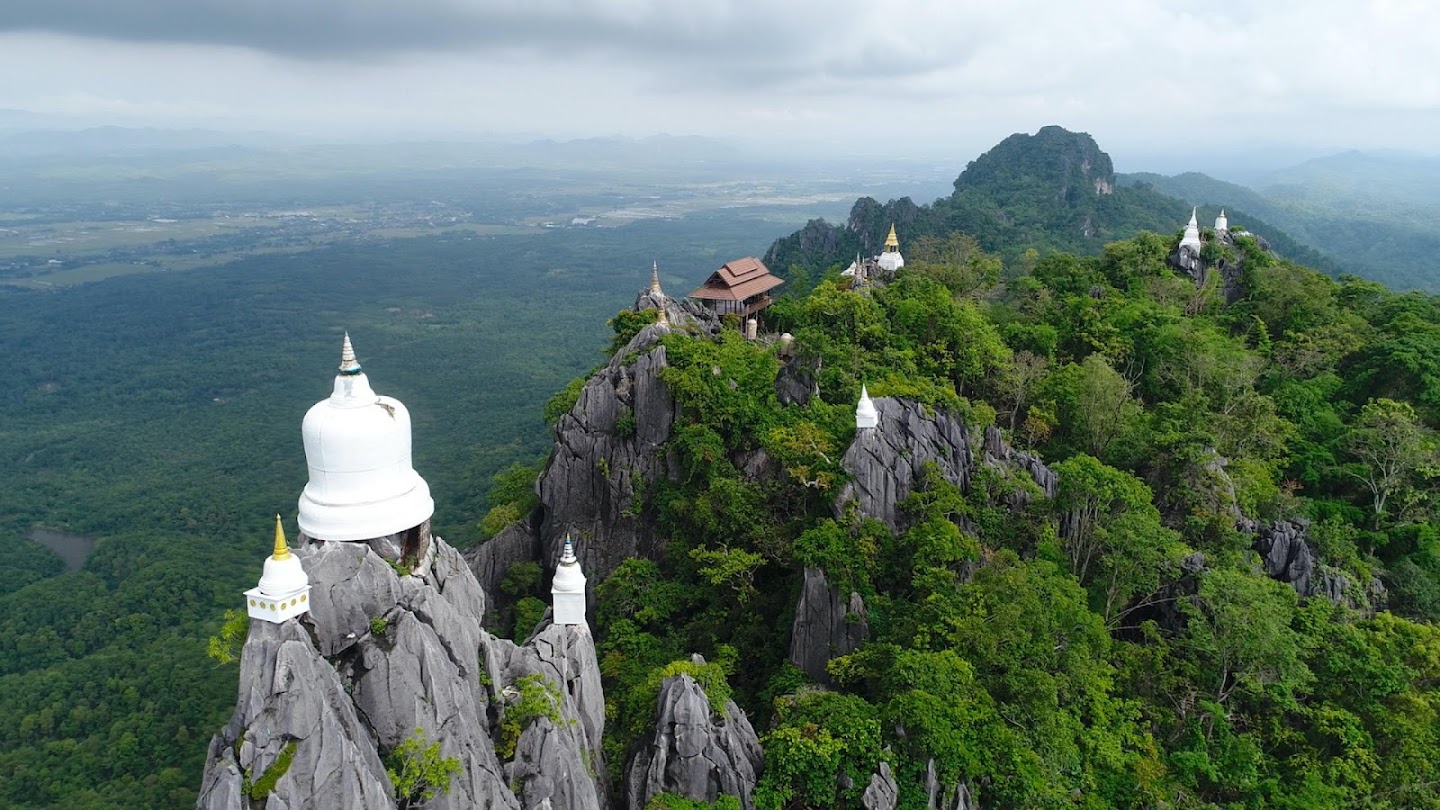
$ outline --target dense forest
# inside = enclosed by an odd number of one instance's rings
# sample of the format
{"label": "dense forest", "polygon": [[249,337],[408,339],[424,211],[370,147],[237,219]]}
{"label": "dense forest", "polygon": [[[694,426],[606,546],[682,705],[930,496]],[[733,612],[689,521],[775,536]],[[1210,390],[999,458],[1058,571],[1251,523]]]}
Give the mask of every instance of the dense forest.
{"label": "dense forest", "polygon": [[[681,473],[651,486],[632,508],[666,540],[661,556],[630,559],[596,587],[595,634],[606,684],[608,764],[619,769],[651,721],[661,678],[689,671],[718,706],[733,696],[760,731],[766,763],[754,800],[760,808],[853,807],[881,761],[896,773],[903,808],[925,807],[927,779],[970,786],[985,808],[1440,808],[1440,535],[1434,528],[1440,493],[1440,300],[1347,276],[1244,213],[1229,212],[1275,248],[1243,235],[1205,255],[1241,268],[1240,297],[1227,302],[1217,277],[1199,285],[1166,262],[1190,206],[1148,188],[1115,188],[1108,158],[1086,137],[1053,128],[1008,140],[967,167],[952,196],[929,206],[859,200],[846,227],[817,223],[771,247],[771,262],[790,279],[766,317],[771,338],[748,343],[734,330],[666,335],[663,380],[682,416],[667,447]],[[0,451],[0,804],[21,807],[181,807],[193,804],[207,737],[234,705],[235,669],[206,657],[206,641],[258,572],[271,512],[291,513],[305,470],[297,429],[305,408],[327,392],[341,328],[348,326],[377,391],[405,400],[415,418],[415,463],[437,494],[436,532],[466,546],[533,508],[546,422],[569,409],[580,389],[567,381],[626,344],[652,314],[614,311],[612,302],[643,286],[655,255],[671,293],[754,245],[756,221],[724,218],[517,237],[435,238],[250,259],[203,273],[117,279],[58,294],[0,295],[0,343],[12,351]],[[1028,475],[982,466],[964,487],[931,473],[901,506],[897,529],[836,509],[860,387],[962,421],[977,440],[988,427],[1057,474],[1052,497]],[[865,601],[869,639],[832,661],[821,684],[786,660],[797,596],[806,567]],[[1326,588],[1300,593],[1256,553],[1258,533],[1282,525],[1302,534]],[[888,282],[857,290],[838,271],[857,251],[873,254],[893,218],[900,230],[908,266]],[[78,572],[22,535],[37,523],[101,539]],[[532,563],[506,578],[512,628],[532,626],[544,576]],[[818,396],[782,405],[775,380],[790,362],[812,373]],[[771,475],[740,464],[763,454]]]}
{"label": "dense forest", "polygon": [[[306,476],[299,426],[306,409],[329,393],[343,329],[348,329],[378,391],[405,401],[414,419],[415,464],[436,494],[436,532],[460,547],[478,541],[492,475],[513,463],[539,458],[549,446],[540,406],[569,379],[600,361],[606,318],[648,280],[652,260],[659,259],[666,286],[681,286],[785,229],[783,214],[750,210],[608,229],[547,230],[529,236],[441,237],[339,245],[298,255],[261,255],[209,270],[119,278],[61,291],[0,293],[0,345],[5,347],[7,382],[0,398],[0,659],[0,807],[193,807],[208,735],[224,721],[234,704],[236,671],[206,657],[206,640],[255,579],[269,544],[271,515],[283,513],[293,535],[295,502]],[[98,539],[83,569],[65,572],[59,556],[24,537],[36,525]]]}
{"label": "dense forest", "polygon": [[[801,406],[777,400],[780,345],[676,335],[664,339],[670,366],[661,374],[684,414],[672,443],[684,474],[645,493],[643,508],[670,542],[661,561],[633,559],[598,587],[599,633],[607,696],[618,720],[610,762],[621,761],[652,712],[655,684],[693,649],[705,653],[712,701],[735,695],[763,733],[767,763],[754,799],[760,808],[855,807],[877,762],[887,761],[898,776],[902,807],[925,807],[927,768],[945,785],[968,783],[986,808],[1161,807],[1440,808],[1440,536],[1436,532],[1440,351],[1440,300],[1351,278],[1337,282],[1238,238],[1246,295],[1228,306],[1215,283],[1198,285],[1166,264],[1176,239],[1147,233],[1108,245],[1097,257],[1056,253],[1015,269],[957,233],[945,249],[915,256],[891,283],[856,291],[831,268],[807,295],[782,298],[768,314],[815,370],[820,396]],[[963,418],[974,436],[986,425],[1045,460],[1059,478],[1053,498],[1026,475],[983,470],[963,489],[933,475],[904,503],[901,531],[830,507],[847,480],[838,460],[855,437],[854,406],[863,382],[874,396],[902,397]],[[868,606],[869,641],[829,664],[823,689],[785,660],[801,569],[817,567]],[[1332,592],[1305,596],[1267,570],[1256,552],[1257,526],[1300,526]],[[784,472],[758,477],[738,465],[762,449]]]}

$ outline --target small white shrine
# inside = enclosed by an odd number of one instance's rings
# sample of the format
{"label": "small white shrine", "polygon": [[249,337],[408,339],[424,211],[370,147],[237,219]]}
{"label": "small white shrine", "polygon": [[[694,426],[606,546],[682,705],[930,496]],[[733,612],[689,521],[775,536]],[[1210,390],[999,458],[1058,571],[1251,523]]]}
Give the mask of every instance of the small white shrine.
{"label": "small white shrine", "polygon": [[1198,254],[1202,248],[1202,244],[1198,228],[1197,217],[1197,209],[1192,208],[1192,215],[1188,223],[1185,228],[1180,245],[1181,249],[1188,247],[1193,251]]}
{"label": "small white shrine", "polygon": [[1220,233],[1228,232],[1228,221],[1224,209],[1221,210],[1215,221],[1214,229],[1218,235]]}
{"label": "small white shrine", "polygon": [[348,333],[344,337],[341,362],[330,397],[314,405],[303,418],[302,431],[309,478],[299,500],[298,525],[311,538],[329,541],[361,541],[394,534],[418,527],[432,516],[435,507],[427,484],[412,467],[411,415],[400,401],[375,394],[358,363]]}
{"label": "small white shrine", "polygon": [[568,534],[565,539],[561,558],[552,580],[553,625],[586,625],[586,579],[576,556],[571,538]]}
{"label": "small white shrine", "polygon": [[277,513],[273,553],[264,563],[263,574],[257,586],[244,592],[247,600],[248,615],[252,618],[274,623],[280,623],[307,612],[309,608],[308,597],[310,586],[307,576],[298,557],[291,553],[287,545],[280,518]]}
{"label": "small white shrine", "polygon": [[856,426],[857,430],[878,428],[879,420],[878,410],[868,394],[867,388],[862,383],[862,392],[856,410]]}

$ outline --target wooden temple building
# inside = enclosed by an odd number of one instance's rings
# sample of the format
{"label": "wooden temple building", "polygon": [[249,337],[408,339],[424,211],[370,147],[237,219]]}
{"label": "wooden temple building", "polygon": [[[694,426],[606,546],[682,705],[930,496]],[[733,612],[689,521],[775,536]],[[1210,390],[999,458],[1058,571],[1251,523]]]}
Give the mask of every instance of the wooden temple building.
{"label": "wooden temple building", "polygon": [[768,291],[783,283],[783,279],[773,275],[759,259],[748,257],[728,262],[715,271],[703,284],[688,295],[721,316],[734,312],[743,319],[753,316],[772,303]]}

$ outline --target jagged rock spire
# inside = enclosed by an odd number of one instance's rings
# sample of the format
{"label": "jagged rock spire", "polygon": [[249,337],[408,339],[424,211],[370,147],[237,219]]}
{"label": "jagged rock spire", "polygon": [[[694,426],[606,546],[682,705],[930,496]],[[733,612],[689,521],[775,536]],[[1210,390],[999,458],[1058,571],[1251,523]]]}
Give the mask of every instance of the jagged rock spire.
{"label": "jagged rock spire", "polygon": [[348,331],[346,331],[343,337],[341,363],[340,361],[339,370],[342,375],[354,375],[360,373],[361,367],[356,358]]}

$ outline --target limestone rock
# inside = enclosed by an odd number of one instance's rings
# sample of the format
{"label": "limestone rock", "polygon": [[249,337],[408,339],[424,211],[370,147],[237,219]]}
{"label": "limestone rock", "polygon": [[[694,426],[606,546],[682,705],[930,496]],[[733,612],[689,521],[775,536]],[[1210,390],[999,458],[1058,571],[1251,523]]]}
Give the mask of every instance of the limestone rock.
{"label": "limestone rock", "polygon": [[775,387],[778,400],[785,405],[806,405],[811,398],[819,395],[817,377],[820,367],[820,359],[810,359],[797,354],[788,359],[782,366],[776,378]]}
{"label": "limestone rock", "polygon": [[312,541],[302,547],[299,555],[312,587],[310,620],[315,626],[322,656],[332,657],[351,647],[360,637],[369,632],[370,621],[381,616],[400,599],[399,581],[393,568],[364,544]]}
{"label": "limestone rock", "polygon": [[541,717],[523,731],[517,744],[515,757],[507,766],[508,782],[517,793],[522,807],[529,810],[546,806],[571,810],[600,810],[606,805],[602,800],[603,793],[597,792],[597,781],[590,776],[594,765],[587,765],[582,752],[573,745],[572,735],[554,725],[549,718]]}
{"label": "limestone rock", "polygon": [[[539,533],[541,558],[550,569],[559,558],[565,533],[574,532],[577,552],[592,587],[602,581],[626,558],[657,555],[659,540],[635,514],[637,490],[645,483],[670,474],[669,460],[659,447],[670,439],[677,406],[658,374],[667,365],[665,348],[657,343],[670,328],[656,324],[645,328],[585,385],[575,406],[556,425],[554,447],[538,486],[544,514]],[[622,423],[633,426],[633,433],[621,428]],[[633,364],[624,360],[635,355]]]}
{"label": "limestone rock", "polygon": [[928,810],[979,810],[979,802],[973,797],[971,789],[964,781],[960,781],[947,790],[943,790],[939,781],[934,760],[930,759],[927,763],[926,777],[927,803]]}
{"label": "limestone rock", "polygon": [[[522,767],[512,775],[512,782],[537,775],[554,780],[560,774],[576,775],[571,762],[582,762],[593,783],[588,789],[601,809],[607,806],[609,786],[602,745],[605,709],[599,666],[589,628],[583,625],[566,626],[549,624],[521,647],[503,639],[487,637],[484,644],[485,664],[496,704],[504,700],[504,689],[527,675],[540,674],[560,689],[563,701],[560,709],[564,727],[548,733],[544,739],[531,742],[535,747]],[[577,785],[568,789],[567,795],[586,795],[586,788]],[[546,759],[537,759],[540,753],[560,751]],[[545,788],[537,788],[537,796],[552,794]],[[555,798],[555,807],[568,807]],[[525,808],[535,806],[525,797]]]}
{"label": "limestone rock", "polygon": [[845,599],[837,588],[831,587],[822,568],[807,566],[804,571],[803,582],[792,628],[789,660],[817,682],[828,685],[831,681],[825,668],[831,658],[848,654],[858,648],[869,636],[868,613],[860,594],[852,592]]}
{"label": "limestone rock", "polygon": [[687,298],[678,298],[662,293],[657,295],[648,287],[639,292],[632,310],[636,312],[664,309],[668,320],[672,326],[713,334],[720,328],[719,321],[713,311]]}
{"label": "limestone rock", "polygon": [[843,488],[836,502],[836,515],[843,514],[846,502],[855,501],[861,515],[881,520],[894,532],[903,531],[905,520],[896,505],[910,495],[924,465],[928,462],[935,463],[944,479],[967,490],[974,461],[966,425],[946,412],[934,410],[908,400],[882,397],[874,399],[879,416],[879,427],[860,431],[842,459],[842,468],[853,477]]}
{"label": "limestone rock", "polygon": [[754,731],[742,710],[731,700],[721,715],[713,713],[703,689],[687,673],[665,679],[659,693],[656,727],[652,736],[635,755],[627,769],[626,792],[628,808],[643,808],[658,793],[673,793],[696,801],[713,802],[722,794],[737,796],[745,810],[753,810],[752,794],[763,765],[763,755]]}
{"label": "limestone rock", "polygon": [[356,712],[336,671],[321,657],[296,618],[279,625],[254,620],[242,654],[239,698],[233,719],[211,742],[197,807],[207,810],[238,810],[249,807],[248,798],[242,796],[242,780],[247,774],[252,782],[260,779],[289,745],[294,745],[291,763],[270,794],[269,805],[291,808],[393,808],[392,788],[369,733]]}
{"label": "limestone rock", "polygon": [[1303,519],[1277,521],[1269,524],[1257,524],[1251,521],[1243,521],[1241,529],[1255,533],[1254,549],[1260,554],[1267,575],[1292,586],[1301,597],[1321,595],[1340,605],[1348,601],[1345,592],[1350,583],[1344,575],[1322,567],[1314,550],[1308,541],[1308,521]]}
{"label": "limestone rock", "polygon": [[528,517],[510,525],[490,539],[465,551],[463,556],[487,598],[487,603],[493,606],[506,604],[507,598],[500,590],[501,583],[512,566],[518,563],[539,561],[539,545],[531,522]]}
{"label": "limestone rock", "polygon": [[[1012,448],[1004,439],[998,428],[992,425],[987,427],[984,432],[984,460],[987,465],[1001,470],[1018,469],[1028,474],[1041,489],[1046,498],[1054,498],[1058,490],[1058,476],[1037,455]],[[1012,509],[1023,508],[1028,502],[1028,496],[1024,490],[1015,490],[1009,497],[1009,504]]]}
{"label": "limestone rock", "polygon": [[898,803],[898,786],[888,763],[882,761],[877,772],[873,774],[869,783],[861,798],[862,806],[867,810],[895,810]]}

